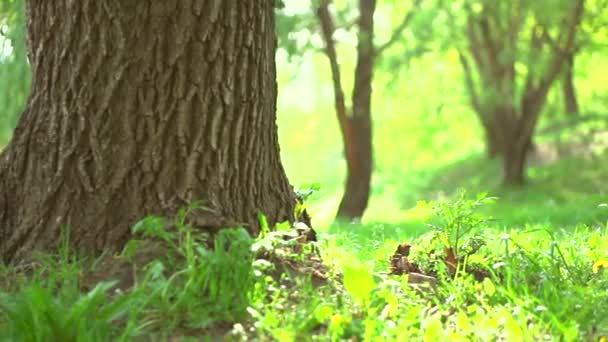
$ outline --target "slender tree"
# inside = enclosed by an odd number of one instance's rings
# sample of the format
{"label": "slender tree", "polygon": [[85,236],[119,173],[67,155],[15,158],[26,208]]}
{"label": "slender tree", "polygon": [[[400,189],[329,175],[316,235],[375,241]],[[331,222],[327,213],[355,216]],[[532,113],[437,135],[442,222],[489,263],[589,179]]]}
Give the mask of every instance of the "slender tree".
{"label": "slender tree", "polygon": [[265,213],[270,224],[292,218],[295,199],[280,161],[276,122],[275,28],[274,1],[176,0],[144,0],[132,1],[100,0],[58,1],[28,0],[27,5],[27,25],[29,57],[33,73],[32,89],[26,108],[19,121],[12,140],[0,156],[0,255],[5,262],[25,259],[34,249],[51,249],[57,246],[61,228],[67,225],[74,247],[92,253],[121,247],[130,236],[130,228],[135,221],[148,214],[168,215],[194,200],[201,200],[210,209],[198,211],[192,222],[198,228],[211,230],[243,224],[254,234],[258,231],[257,211]]}
{"label": "slender tree", "polygon": [[376,47],[374,43],[374,15],[376,8],[376,0],[358,0],[358,7],[359,16],[356,24],[358,41],[357,48],[357,60],[354,72],[354,87],[352,91],[352,105],[350,110],[346,103],[335,41],[333,35],[336,29],[330,9],[331,0],[321,0],[317,12],[325,47],[324,51],[329,61],[334,91],[334,101],[337,117],[343,140],[345,158],[347,166],[345,190],[336,215],[338,220],[351,221],[361,219],[368,205],[370,193],[373,166],[372,111],[372,86],[375,64],[378,56],[402,38],[403,31],[408,27],[416,9],[420,6],[421,0],[415,0],[411,9],[404,14],[403,19],[395,29],[388,41]]}

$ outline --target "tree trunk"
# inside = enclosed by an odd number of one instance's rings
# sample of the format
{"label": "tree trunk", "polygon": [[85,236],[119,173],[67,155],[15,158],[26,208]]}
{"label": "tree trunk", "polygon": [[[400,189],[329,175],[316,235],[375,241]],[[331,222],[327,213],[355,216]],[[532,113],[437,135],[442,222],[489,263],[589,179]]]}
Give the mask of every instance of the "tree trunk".
{"label": "tree trunk", "polygon": [[508,145],[512,141],[512,137],[508,130],[508,128],[516,118],[514,114],[515,108],[510,105],[496,103],[491,106],[487,113],[477,113],[482,123],[486,140],[486,148],[488,157],[492,159],[504,155]]}
{"label": "tree trunk", "polygon": [[[509,144],[513,142],[515,138],[514,134],[509,134],[505,127],[510,124],[509,121],[514,119],[506,119],[499,120],[499,109],[495,109],[494,115],[490,116],[491,120],[487,120],[486,124],[483,125],[486,142],[486,152],[488,157],[492,159],[503,156]],[[535,151],[535,145],[533,140],[533,136],[528,137],[527,150],[526,154]],[[513,107],[511,110],[515,110]]]}
{"label": "tree trunk", "polygon": [[370,194],[372,167],[372,153],[371,118],[368,116],[354,116],[349,119],[350,126],[352,133],[352,142],[354,153],[354,157],[347,159],[347,174],[344,194],[340,203],[336,217],[337,221],[347,221],[360,220],[364,213],[368,204]]}
{"label": "tree trunk", "polygon": [[567,114],[572,115],[579,115],[579,108],[574,81],[574,54],[570,54],[565,62],[564,67],[565,71],[562,80],[562,90],[564,101],[564,106]]}
{"label": "tree trunk", "polygon": [[120,248],[129,238],[131,225],[146,215],[170,215],[193,200],[201,200],[211,211],[199,211],[193,224],[203,229],[217,229],[244,223],[253,235],[258,231],[257,210],[264,212],[270,224],[292,218],[295,199],[280,161],[276,121],[276,73],[274,60],[276,45],[273,2],[181,0],[100,1],[96,0],[54,1],[30,0],[28,6],[28,44],[33,72],[32,93],[10,143],[0,157],[0,255],[4,261],[16,261],[28,256],[33,249],[47,250],[57,247],[60,228],[68,226],[73,247],[92,253]]}
{"label": "tree trunk", "polygon": [[[475,12],[472,6],[465,6],[467,17],[466,33],[469,53],[476,66],[479,80],[477,86],[471,74],[472,69],[464,53],[459,50],[459,59],[465,73],[465,83],[471,97],[471,104],[479,116],[486,131],[486,138],[488,142],[488,153],[492,155],[503,153],[503,179],[505,183],[515,184],[525,182],[525,161],[527,153],[534,148],[532,137],[541,110],[544,105],[548,91],[561,72],[565,61],[574,50],[576,33],[584,11],[584,0],[570,1],[572,8],[562,8],[568,17],[557,33],[557,44],[549,44],[550,30],[539,24],[531,25],[529,43],[522,45],[520,33],[526,21],[516,7],[511,6],[503,7],[494,2],[485,2]],[[527,74],[522,83],[516,80],[516,56],[521,54],[518,50],[520,46],[529,46],[529,51],[525,52],[530,58]],[[540,60],[548,66],[542,73],[531,72],[533,68]],[[488,101],[500,103],[492,106],[496,113],[483,112]],[[478,91],[489,94],[484,96],[478,95]],[[549,50],[546,61],[542,56]],[[522,94],[519,100],[517,93]],[[505,138],[500,142],[502,134]],[[502,150],[496,147],[504,146]],[[487,19],[492,18],[492,22]]]}
{"label": "tree trunk", "polygon": [[[507,185],[520,185],[525,183],[525,166],[527,154],[529,146],[530,137],[518,137],[517,132],[513,132],[513,143],[506,145],[506,149],[503,158],[503,182]],[[528,141],[528,143],[521,143],[521,141]]]}
{"label": "tree trunk", "polygon": [[357,63],[355,71],[355,83],[352,97],[353,109],[353,114],[348,121],[350,125],[353,153],[347,155],[347,176],[345,190],[336,215],[336,220],[347,221],[359,220],[363,216],[369,201],[373,163],[371,104],[372,85],[374,62],[374,47],[373,43],[374,31],[374,22],[373,17],[375,12],[376,0],[359,0],[359,7],[360,14],[359,23],[359,29],[357,53]]}
{"label": "tree trunk", "polygon": [[503,154],[504,145],[505,145],[503,137],[503,128],[498,125],[496,119],[491,116],[492,121],[491,119],[483,125],[485,134],[486,142],[486,151],[489,158],[492,159],[497,157]]}
{"label": "tree trunk", "polygon": [[[514,106],[512,101],[508,101],[501,106],[496,106],[492,120],[493,126],[497,133],[496,143],[503,162],[503,183],[510,185],[517,185],[525,183],[525,164],[528,153],[532,150],[532,144],[533,128],[535,123],[528,120],[534,120],[534,115],[525,115],[519,114],[518,108]],[[540,110],[543,105],[537,104],[532,108]]]}
{"label": "tree trunk", "polygon": [[520,185],[525,183],[526,179],[526,160],[529,153],[534,150],[533,143],[533,137],[535,128],[541,111],[546,101],[547,94],[550,87],[547,84],[545,87],[537,89],[528,88],[523,96],[520,106],[517,108],[512,108],[513,117],[518,118],[504,121],[502,124],[508,137],[503,159],[503,183],[507,185]]}

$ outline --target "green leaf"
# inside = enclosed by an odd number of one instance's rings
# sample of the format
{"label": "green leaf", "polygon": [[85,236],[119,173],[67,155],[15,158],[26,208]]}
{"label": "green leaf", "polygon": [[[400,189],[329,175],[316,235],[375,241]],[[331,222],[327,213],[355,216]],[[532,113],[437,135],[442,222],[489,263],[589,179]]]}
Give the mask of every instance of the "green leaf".
{"label": "green leaf", "polygon": [[371,268],[357,261],[355,256],[352,257],[353,262],[345,266],[344,271],[344,285],[347,291],[357,303],[363,305],[368,302],[371,296],[371,292],[376,288],[376,283],[371,272]]}
{"label": "green leaf", "polygon": [[261,212],[258,212],[257,214],[260,225],[260,236],[264,236],[268,234],[270,231],[270,230],[266,216]]}
{"label": "green leaf", "polygon": [[135,235],[135,233],[141,233],[145,236],[156,237],[163,239],[165,241],[170,241],[172,238],[172,234],[166,230],[165,218],[161,217],[155,216],[148,216],[136,223],[133,227],[132,231]]}
{"label": "green leaf", "polygon": [[134,257],[141,246],[143,242],[140,240],[135,239],[131,239],[125,246],[123,249],[122,253],[121,253],[124,258],[130,259]]}
{"label": "green leaf", "polygon": [[496,292],[496,288],[492,281],[488,278],[485,278],[483,281],[483,285],[484,291],[487,295],[491,296]]}

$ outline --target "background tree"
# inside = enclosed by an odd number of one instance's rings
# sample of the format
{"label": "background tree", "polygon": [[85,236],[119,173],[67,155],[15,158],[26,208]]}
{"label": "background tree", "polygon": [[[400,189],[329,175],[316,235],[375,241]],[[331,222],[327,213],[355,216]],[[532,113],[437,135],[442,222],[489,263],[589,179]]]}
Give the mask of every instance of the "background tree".
{"label": "background tree", "polygon": [[345,101],[337,55],[333,36],[335,29],[332,17],[329,8],[330,0],[322,0],[317,11],[325,44],[325,51],[330,63],[334,92],[336,112],[342,135],[347,168],[345,191],[339,206],[337,214],[337,220],[346,220],[361,219],[368,204],[373,164],[371,104],[373,69],[375,54],[373,41],[374,33],[374,22],[373,17],[376,6],[376,0],[360,0],[358,9],[359,13],[359,18],[357,22],[358,31],[357,56],[357,63],[355,71],[355,83],[352,95],[352,110],[349,114]]}
{"label": "background tree", "polygon": [[[396,42],[400,41],[422,1],[415,0],[385,42],[377,46],[375,45],[374,16],[376,9],[376,0],[359,0],[356,7],[351,3],[347,2],[339,6],[328,0],[320,0],[316,6],[312,4],[318,22],[311,21],[310,13],[283,17],[283,26],[287,32],[306,30],[313,32],[319,31],[323,42],[323,50],[329,62],[334,95],[334,106],[341,133],[346,163],[346,174],[345,189],[336,214],[336,220],[349,221],[361,219],[368,205],[370,193],[373,164],[372,103],[372,90],[373,78],[376,61],[382,53],[390,49]],[[337,46],[339,42],[335,35],[338,30],[344,36],[351,34],[356,38],[356,65],[354,71],[354,82],[351,94],[351,106],[347,104]],[[291,54],[297,54],[298,47],[293,36],[285,35],[282,40],[283,45]],[[305,50],[316,47],[310,41],[300,49]]]}
{"label": "background tree", "polygon": [[243,224],[254,234],[258,229],[257,211],[267,214],[269,224],[292,218],[295,199],[280,162],[275,118],[277,90],[274,59],[276,46],[273,1],[253,2],[150,0],[131,2],[83,0],[75,2],[29,0],[27,4],[29,57],[33,72],[33,85],[26,109],[19,120],[13,138],[0,157],[0,254],[5,261],[13,261],[26,257],[34,249],[48,249],[57,246],[60,229],[67,224],[74,247],[91,252],[118,248],[129,238],[131,225],[143,216],[151,214],[167,215],[194,200],[202,200],[209,210],[198,211],[193,220],[194,226],[210,230]]}
{"label": "background tree", "polygon": [[336,114],[340,125],[344,145],[347,168],[345,191],[339,206],[336,219],[343,220],[361,219],[367,207],[370,194],[371,180],[373,165],[372,121],[371,114],[372,84],[376,60],[383,52],[391,47],[396,41],[400,40],[404,30],[408,27],[416,9],[420,6],[421,0],[414,1],[413,8],[406,12],[401,22],[394,30],[389,40],[376,47],[374,43],[374,15],[376,8],[376,0],[360,0],[358,8],[359,16],[356,26],[358,30],[357,37],[357,51],[354,87],[352,93],[352,105],[349,112],[345,101],[338,60],[334,39],[335,26],[329,8],[330,0],[322,0],[317,10],[317,15],[320,21],[322,34],[325,44],[325,52],[330,64],[334,89]]}
{"label": "background tree", "polygon": [[574,49],[567,55],[563,73],[561,80],[561,90],[565,114],[576,115],[580,114],[579,101],[576,93],[575,80],[575,67],[576,55],[581,52],[590,50],[597,51],[601,49],[606,49],[608,42],[605,37],[608,35],[608,18],[605,11],[608,7],[608,1],[604,0],[595,0],[584,3],[586,7],[578,30]]}
{"label": "background tree", "polygon": [[533,132],[551,86],[562,72],[563,68],[574,49],[576,33],[583,14],[584,0],[552,2],[552,7],[545,3],[523,0],[511,2],[479,1],[464,1],[462,9],[467,15],[459,17],[460,23],[452,14],[451,21],[464,30],[466,39],[466,46],[459,47],[459,53],[472,105],[485,131],[489,155],[501,154],[503,158],[503,175],[505,183],[523,183],[526,155],[531,146]]}
{"label": "background tree", "polygon": [[24,22],[24,2],[21,0],[5,0],[0,2],[0,76],[0,110],[0,146],[4,145],[9,139],[12,131],[15,127],[19,115],[23,110],[30,88],[31,75],[26,54]]}

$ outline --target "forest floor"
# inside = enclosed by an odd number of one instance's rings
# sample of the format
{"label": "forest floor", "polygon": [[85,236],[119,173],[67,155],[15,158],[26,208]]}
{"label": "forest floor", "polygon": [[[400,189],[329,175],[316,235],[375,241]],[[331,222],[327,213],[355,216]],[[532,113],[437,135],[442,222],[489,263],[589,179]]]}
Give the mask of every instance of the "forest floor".
{"label": "forest floor", "polygon": [[461,340],[580,340],[595,341],[608,339],[608,220],[608,167],[608,155],[570,157],[530,166],[530,183],[524,188],[502,188],[498,182],[499,165],[476,155],[416,177],[416,183],[402,184],[409,194],[399,199],[412,220],[395,223],[372,222],[318,227],[318,241],[310,243],[284,224],[254,240],[241,230],[223,231],[209,249],[205,237],[188,227],[186,210],[169,221],[148,217],[136,226],[139,238],[131,241],[121,253],[92,260],[76,257],[64,245],[56,255],[40,255],[35,264],[14,267],[0,266],[0,340],[20,341],[193,340],[270,340],[287,341],[314,340],[422,340],[426,341]]}

